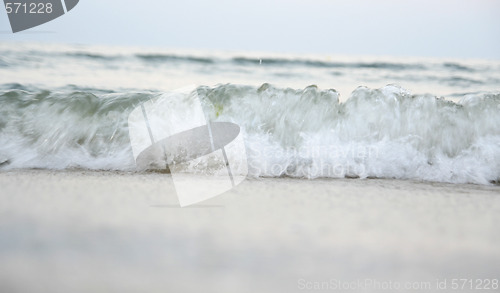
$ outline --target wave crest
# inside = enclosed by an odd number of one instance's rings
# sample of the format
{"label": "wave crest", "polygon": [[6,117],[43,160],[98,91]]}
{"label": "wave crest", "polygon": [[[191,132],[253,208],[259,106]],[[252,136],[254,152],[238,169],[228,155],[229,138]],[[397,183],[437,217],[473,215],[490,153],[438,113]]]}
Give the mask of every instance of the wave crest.
{"label": "wave crest", "polygon": [[[500,179],[500,94],[480,94],[467,96],[457,103],[427,95],[412,95],[406,90],[392,85],[377,89],[359,87],[346,102],[340,103],[336,90],[321,90],[313,85],[300,90],[277,88],[267,84],[258,87],[227,84],[214,87],[200,86],[197,91],[211,120],[232,122],[240,125],[245,136],[250,176],[333,177],[367,177],[413,179],[448,182],[489,184]],[[72,168],[134,170],[135,166],[128,137],[127,116],[138,104],[162,93],[94,93],[87,91],[48,91],[19,85],[18,89],[0,91],[0,168],[6,170],[18,168],[44,168],[59,169]]]}

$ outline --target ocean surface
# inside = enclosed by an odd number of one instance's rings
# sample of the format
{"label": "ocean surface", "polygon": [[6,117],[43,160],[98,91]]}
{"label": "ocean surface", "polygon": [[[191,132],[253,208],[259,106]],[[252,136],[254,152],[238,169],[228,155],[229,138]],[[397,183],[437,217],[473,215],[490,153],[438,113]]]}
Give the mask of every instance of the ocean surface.
{"label": "ocean surface", "polygon": [[211,121],[227,121],[239,124],[244,135],[250,177],[338,178],[389,178],[461,183],[490,184],[500,181],[500,61],[386,57],[357,57],[263,53],[201,51],[20,43],[1,43],[0,48],[0,172],[18,169],[77,169],[135,171],[135,165],[128,134],[127,118],[131,111],[141,103],[187,85],[196,85],[195,91]]}

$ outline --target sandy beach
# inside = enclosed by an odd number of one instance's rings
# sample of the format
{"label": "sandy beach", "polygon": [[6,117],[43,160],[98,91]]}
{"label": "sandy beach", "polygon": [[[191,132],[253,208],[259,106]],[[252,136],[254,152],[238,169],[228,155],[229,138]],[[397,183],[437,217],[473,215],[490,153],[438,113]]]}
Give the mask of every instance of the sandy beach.
{"label": "sandy beach", "polygon": [[500,292],[500,16],[500,1],[369,1],[365,0],[333,1],[124,1],[32,0],[28,1],[5,1],[0,11],[0,293],[188,293],[403,292]]}
{"label": "sandy beach", "polygon": [[[180,209],[169,175],[156,173],[25,170],[0,173],[0,292],[179,292],[196,291],[203,287],[203,292],[241,292],[348,291],[367,292],[388,292],[381,286],[399,284],[400,289],[388,291],[419,291],[402,289],[409,284],[428,292],[453,292],[450,287],[453,278],[482,279],[498,278],[500,267],[500,233],[498,229],[500,210],[500,186],[468,185],[373,179],[248,179],[231,191],[198,205]],[[439,290],[436,283],[446,280],[447,290]],[[358,288],[370,281],[374,286]]]}

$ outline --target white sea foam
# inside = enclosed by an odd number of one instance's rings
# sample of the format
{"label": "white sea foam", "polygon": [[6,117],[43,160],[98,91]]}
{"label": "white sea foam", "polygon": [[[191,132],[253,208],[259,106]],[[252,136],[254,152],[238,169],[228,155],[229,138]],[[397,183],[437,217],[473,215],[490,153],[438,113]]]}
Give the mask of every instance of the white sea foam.
{"label": "white sea foam", "polygon": [[[215,87],[199,87],[197,91],[212,121],[230,121],[240,125],[244,134],[247,151],[250,176],[278,177],[283,176],[311,178],[325,177],[340,178],[344,177],[417,179],[443,182],[487,184],[500,180],[500,94],[469,95],[457,103],[427,95],[416,96],[397,86],[387,86],[380,89],[358,88],[346,102],[340,104],[336,90],[320,90],[313,85],[302,90],[277,88],[267,84],[258,87],[233,85],[228,84]],[[158,94],[149,93],[95,94],[88,92],[69,92],[65,93],[44,91],[7,90],[0,93],[0,169],[7,170],[21,168],[38,168],[61,169],[70,168],[134,170],[135,166],[128,136],[127,119],[129,113],[136,105]]]}

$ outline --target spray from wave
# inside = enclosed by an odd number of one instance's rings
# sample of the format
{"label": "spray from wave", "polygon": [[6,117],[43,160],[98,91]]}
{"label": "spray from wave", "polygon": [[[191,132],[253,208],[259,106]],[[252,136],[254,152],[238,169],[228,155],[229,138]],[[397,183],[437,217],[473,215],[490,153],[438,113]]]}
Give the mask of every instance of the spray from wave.
{"label": "spray from wave", "polygon": [[[488,184],[500,180],[500,94],[485,94],[469,95],[457,103],[427,95],[416,96],[397,86],[387,86],[380,89],[358,88],[345,103],[340,103],[336,90],[320,90],[313,85],[301,90],[277,88],[267,84],[258,87],[227,84],[214,87],[200,86],[196,90],[211,120],[232,122],[241,126],[245,138],[250,176],[275,177],[285,176],[312,178],[326,177],[335,178],[353,177],[414,179],[446,182]],[[0,93],[0,170],[35,168],[61,169],[80,168],[95,170],[136,170],[128,135],[127,119],[130,112],[140,103],[163,94],[150,92],[134,93],[110,93],[88,90],[63,90],[53,91],[19,86],[14,89],[7,89]]]}

